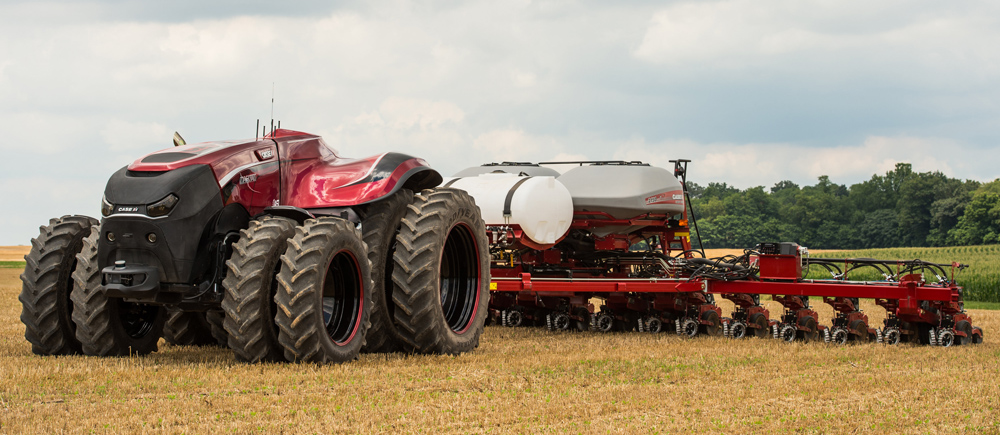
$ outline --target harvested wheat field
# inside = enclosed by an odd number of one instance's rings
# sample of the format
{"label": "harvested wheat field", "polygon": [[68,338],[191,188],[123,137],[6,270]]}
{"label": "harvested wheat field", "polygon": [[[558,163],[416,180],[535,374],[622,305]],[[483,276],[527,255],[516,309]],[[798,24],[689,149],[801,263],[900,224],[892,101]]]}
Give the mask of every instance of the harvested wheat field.
{"label": "harvested wheat field", "polygon": [[28,254],[31,248],[30,246],[0,246],[0,261],[24,261],[24,256]]}
{"label": "harvested wheat field", "polygon": [[[571,432],[576,433],[945,433],[1000,432],[1000,344],[1000,311],[973,311],[973,316],[986,332],[986,342],[978,346],[939,348],[909,346],[794,344],[755,339],[736,341],[719,338],[682,339],[672,334],[612,333],[550,333],[540,329],[488,327],[477,351],[457,357],[439,356],[365,355],[357,362],[332,366],[298,364],[250,365],[236,363],[226,349],[162,346],[151,356],[126,358],[40,357],[32,355],[19,320],[19,269],[0,269],[0,396],[0,433],[39,432],[138,432],[203,433],[207,432],[322,433],[420,432],[425,433]],[[876,306],[866,305],[874,321],[882,320]]]}

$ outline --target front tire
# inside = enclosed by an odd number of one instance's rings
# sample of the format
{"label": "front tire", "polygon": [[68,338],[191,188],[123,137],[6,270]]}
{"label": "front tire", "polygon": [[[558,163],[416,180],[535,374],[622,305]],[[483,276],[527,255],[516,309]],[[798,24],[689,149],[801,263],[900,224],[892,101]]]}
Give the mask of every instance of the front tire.
{"label": "front tire", "polygon": [[288,239],[294,236],[296,223],[290,219],[279,217],[265,217],[250,222],[249,227],[241,231],[241,238],[233,246],[233,253],[227,264],[228,272],[223,282],[225,294],[222,306],[225,311],[224,328],[229,334],[228,343],[239,361],[250,362],[270,361],[274,362],[285,361],[284,349],[278,341],[279,330],[275,321],[277,310],[275,297],[278,286],[276,277],[281,267],[280,257],[287,249]]}
{"label": "front tire", "polygon": [[161,336],[166,315],[165,307],[128,302],[120,298],[107,298],[101,289],[102,275],[97,260],[97,245],[100,232],[96,226],[90,235],[84,240],[83,249],[77,256],[78,265],[73,274],[74,286],[71,297],[74,304],[73,313],[73,320],[76,325],[76,337],[81,343],[83,352],[88,355],[101,356],[144,355],[157,350],[157,342]]}
{"label": "front tire", "polygon": [[49,220],[49,225],[41,227],[39,236],[31,240],[33,248],[25,258],[26,264],[24,272],[20,275],[23,285],[18,299],[23,304],[20,319],[25,326],[25,338],[32,344],[32,352],[39,355],[56,355],[77,354],[81,352],[81,345],[75,334],[76,327],[72,319],[73,304],[70,297],[73,286],[73,272],[77,264],[77,254],[83,249],[83,241],[98,224],[98,220],[85,216],[65,216]]}
{"label": "front tire", "polygon": [[470,351],[477,347],[488,311],[489,295],[489,256],[484,224],[474,200],[466,192],[456,189],[438,188],[423,191],[415,196],[402,220],[394,256],[395,266],[392,277],[394,285],[393,301],[396,306],[394,315],[400,336],[410,350],[422,353],[457,354]]}
{"label": "front tire", "polygon": [[356,359],[365,341],[365,336],[370,325],[369,316],[372,308],[370,266],[367,259],[367,250],[359,231],[347,220],[324,217],[306,221],[289,241],[286,252],[281,256],[282,266],[277,278],[278,284],[275,300],[278,309],[275,320],[279,328],[279,342],[283,346],[286,360],[296,362],[338,363]]}

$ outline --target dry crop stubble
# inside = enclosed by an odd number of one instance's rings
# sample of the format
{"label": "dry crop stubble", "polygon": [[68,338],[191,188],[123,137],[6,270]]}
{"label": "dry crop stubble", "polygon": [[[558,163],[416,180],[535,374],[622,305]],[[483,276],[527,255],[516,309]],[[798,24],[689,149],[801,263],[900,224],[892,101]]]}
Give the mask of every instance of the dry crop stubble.
{"label": "dry crop stubble", "polygon": [[[610,333],[551,333],[540,329],[488,327],[478,350],[461,356],[364,355],[357,361],[343,365],[273,364],[238,364],[227,349],[166,346],[146,358],[37,357],[31,354],[18,319],[19,269],[0,270],[0,349],[0,432],[124,432],[161,431],[175,433],[230,432],[422,432],[427,433],[550,432],[871,433],[943,433],[1000,432],[997,414],[1000,409],[1000,347],[994,331],[1000,331],[1000,312],[975,310],[972,315],[987,333],[984,345],[944,349],[910,346],[887,347],[874,344],[838,347],[819,344],[786,344],[771,340],[681,339],[671,334]],[[875,324],[881,320],[881,310],[866,300],[864,306]],[[825,319],[833,313],[826,306],[817,307]],[[766,302],[776,318],[778,305]]]}

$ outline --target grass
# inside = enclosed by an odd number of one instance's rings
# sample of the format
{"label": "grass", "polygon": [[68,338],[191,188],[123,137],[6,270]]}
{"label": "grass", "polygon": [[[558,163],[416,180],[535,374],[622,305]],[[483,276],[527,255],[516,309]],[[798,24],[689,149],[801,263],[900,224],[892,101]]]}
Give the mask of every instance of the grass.
{"label": "grass", "polygon": [[26,262],[22,261],[0,261],[0,269],[13,269],[24,270]]}
{"label": "grass", "polygon": [[964,305],[966,309],[985,310],[1000,310],[1000,303],[996,302],[988,302],[970,301],[966,301]]}
{"label": "grass", "polygon": [[[236,363],[227,349],[162,346],[150,356],[118,358],[32,356],[19,319],[19,269],[0,269],[0,388],[0,433],[108,432],[367,433],[553,433],[1000,433],[1000,383],[995,382],[1000,366],[1000,311],[971,311],[974,321],[986,331],[985,344],[945,349],[913,346],[789,344],[769,340],[683,339],[671,334],[613,333],[550,333],[539,329],[487,327],[478,350],[461,356],[363,355],[358,361],[341,365],[268,364],[250,365]],[[881,320],[882,310],[866,301],[862,303],[875,324]],[[833,315],[829,307],[817,305],[823,319]],[[776,302],[766,302],[773,313],[779,312]]]}

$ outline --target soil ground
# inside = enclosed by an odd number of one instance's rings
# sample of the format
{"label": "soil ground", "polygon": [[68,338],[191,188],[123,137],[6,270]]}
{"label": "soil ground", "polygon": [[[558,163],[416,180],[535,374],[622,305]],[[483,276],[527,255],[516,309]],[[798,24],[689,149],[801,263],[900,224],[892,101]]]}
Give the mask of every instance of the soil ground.
{"label": "soil ground", "polygon": [[[970,310],[975,322],[987,332],[983,345],[942,348],[916,346],[789,344],[767,339],[680,338],[673,334],[610,333],[552,333],[536,328],[487,327],[478,350],[461,356],[364,355],[356,362],[329,366],[302,364],[239,364],[226,349],[167,346],[161,341],[160,351],[148,356],[119,358],[41,357],[31,354],[19,316],[20,269],[0,269],[0,433],[113,432],[361,433],[382,432],[429,433],[846,433],[1000,433],[1000,334],[1000,311]],[[876,325],[881,321],[882,310],[865,300],[864,307]],[[825,305],[817,307],[825,320],[833,314]],[[766,302],[776,318],[778,305]]]}

